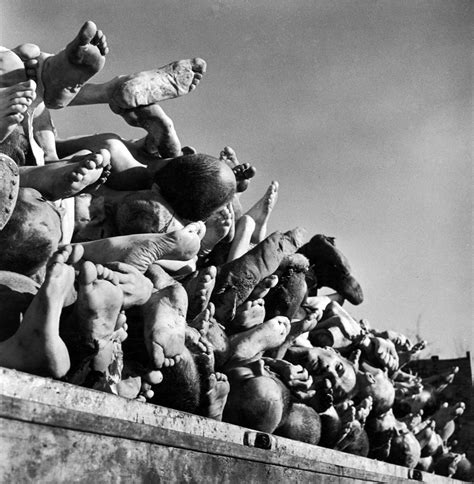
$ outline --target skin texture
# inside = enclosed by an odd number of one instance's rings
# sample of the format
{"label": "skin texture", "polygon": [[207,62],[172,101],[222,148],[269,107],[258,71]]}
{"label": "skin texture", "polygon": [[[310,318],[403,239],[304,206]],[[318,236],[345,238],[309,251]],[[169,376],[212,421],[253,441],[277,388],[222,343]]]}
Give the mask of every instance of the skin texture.
{"label": "skin texture", "polygon": [[216,279],[216,283],[211,300],[216,306],[216,318],[224,325],[235,316],[236,308],[246,300],[257,284],[276,270],[284,257],[295,252],[302,243],[304,232],[300,229],[295,229],[284,234],[280,232],[275,232],[243,256],[220,267]]}

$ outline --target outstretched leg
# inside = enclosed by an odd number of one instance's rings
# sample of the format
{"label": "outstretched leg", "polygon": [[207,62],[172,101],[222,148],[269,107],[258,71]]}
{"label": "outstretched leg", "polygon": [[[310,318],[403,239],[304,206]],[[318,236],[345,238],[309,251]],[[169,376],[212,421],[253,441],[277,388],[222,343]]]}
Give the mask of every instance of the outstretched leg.
{"label": "outstretched leg", "polygon": [[80,90],[83,84],[102,69],[108,49],[105,36],[92,21],[87,21],[81,28],[77,36],[62,51],[55,55],[42,54],[44,61],[40,65],[40,76],[44,91],[44,100],[47,107],[51,109],[58,109],[67,106]]}
{"label": "outstretched leg", "polygon": [[259,243],[265,238],[267,230],[267,224],[271,213],[277,202],[279,185],[277,181],[272,181],[264,195],[255,205],[250,208],[246,214],[254,219],[256,226],[250,242],[254,243]]}
{"label": "outstretched leg", "polygon": [[66,374],[70,367],[70,360],[68,350],[59,335],[59,322],[62,309],[72,292],[75,274],[72,264],[77,263],[82,256],[82,249],[80,245],[74,247],[66,246],[53,255],[47,267],[45,280],[25,314],[21,325],[17,332],[9,339],[0,343],[0,365],[35,374],[60,378]]}
{"label": "outstretched leg", "polygon": [[177,231],[164,234],[135,234],[91,241],[82,243],[85,253],[85,258],[94,262],[103,264],[116,261],[132,265],[142,272],[146,271],[152,263],[162,259],[188,261],[196,255],[199,249],[201,240],[205,232],[205,225],[201,222],[194,222]]}

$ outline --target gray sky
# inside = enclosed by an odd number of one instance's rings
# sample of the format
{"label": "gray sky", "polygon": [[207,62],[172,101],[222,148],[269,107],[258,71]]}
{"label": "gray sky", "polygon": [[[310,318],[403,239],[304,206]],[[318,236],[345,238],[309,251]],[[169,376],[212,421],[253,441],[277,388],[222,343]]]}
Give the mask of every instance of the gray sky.
{"label": "gray sky", "polygon": [[[93,80],[104,81],[115,75],[150,69],[178,59],[200,56],[208,62],[208,72],[195,93],[161,105],[174,121],[182,142],[215,156],[226,145],[233,146],[242,162],[252,162],[259,171],[242,201],[249,206],[258,199],[273,179],[280,181],[280,197],[270,225],[271,230],[304,226],[311,234],[322,233],[336,237],[337,246],[347,255],[364,290],[365,300],[360,307],[347,306],[355,316],[367,318],[374,327],[395,329],[413,334],[419,321],[421,334],[431,343],[430,350],[444,357],[463,356],[472,341],[472,274],[471,59],[468,29],[473,17],[467,1],[407,1],[276,0],[125,1],[1,0],[1,43],[9,48],[23,42],[37,43],[45,52],[57,52],[75,35],[84,20],[93,19],[106,34],[111,50],[104,70]],[[104,105],[53,112],[61,137],[98,132],[114,132],[127,137],[139,137],[141,132],[126,125]]]}

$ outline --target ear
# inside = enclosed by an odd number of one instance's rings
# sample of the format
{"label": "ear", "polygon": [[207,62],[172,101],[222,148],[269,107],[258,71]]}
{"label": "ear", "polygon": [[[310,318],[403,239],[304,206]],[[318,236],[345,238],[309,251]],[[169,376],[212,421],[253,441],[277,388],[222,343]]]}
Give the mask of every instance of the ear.
{"label": "ear", "polygon": [[374,377],[371,373],[367,372],[365,372],[365,375],[367,379],[370,384],[374,384],[376,381]]}

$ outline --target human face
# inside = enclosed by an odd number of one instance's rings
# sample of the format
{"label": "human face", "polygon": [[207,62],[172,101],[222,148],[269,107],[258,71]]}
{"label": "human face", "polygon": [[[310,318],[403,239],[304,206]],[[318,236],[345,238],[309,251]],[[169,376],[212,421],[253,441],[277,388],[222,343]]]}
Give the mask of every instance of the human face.
{"label": "human face", "polygon": [[61,217],[60,212],[53,203],[46,200],[37,190],[30,188],[21,188],[17,199],[28,205],[30,218],[26,221],[31,227],[49,236],[52,243],[53,250],[56,250],[62,238]]}
{"label": "human face", "polygon": [[305,366],[315,382],[327,379],[331,382],[335,401],[339,402],[350,396],[356,385],[356,374],[355,369],[351,362],[342,356],[337,352],[331,348],[312,348],[308,353],[308,360]]}

